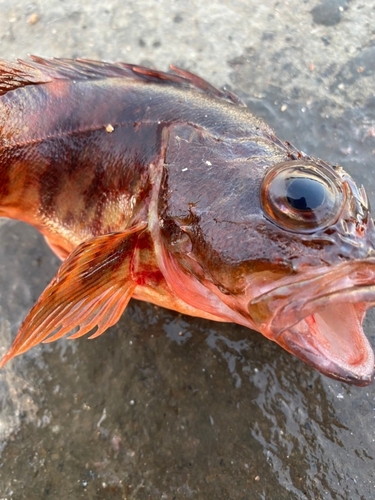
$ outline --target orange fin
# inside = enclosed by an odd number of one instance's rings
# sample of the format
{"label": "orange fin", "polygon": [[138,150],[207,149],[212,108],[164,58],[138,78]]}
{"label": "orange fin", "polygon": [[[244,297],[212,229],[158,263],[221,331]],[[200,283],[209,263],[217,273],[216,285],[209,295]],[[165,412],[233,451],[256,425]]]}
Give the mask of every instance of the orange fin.
{"label": "orange fin", "polygon": [[49,342],[60,338],[78,326],[79,330],[68,338],[77,338],[98,327],[90,338],[96,337],[117,322],[128,303],[136,286],[136,282],[132,278],[133,257],[139,232],[147,226],[144,222],[137,226],[120,233],[113,233],[92,238],[77,247],[62,264],[57,273],[28,314],[22,324],[12,346],[0,362],[0,368],[9,360],[41,342]]}

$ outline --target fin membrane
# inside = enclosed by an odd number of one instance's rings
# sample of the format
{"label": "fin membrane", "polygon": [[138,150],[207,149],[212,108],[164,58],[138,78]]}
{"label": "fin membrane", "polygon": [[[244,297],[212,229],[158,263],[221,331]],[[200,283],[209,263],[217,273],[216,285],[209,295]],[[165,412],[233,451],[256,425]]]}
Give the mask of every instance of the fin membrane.
{"label": "fin membrane", "polygon": [[41,342],[50,342],[60,338],[79,326],[79,331],[70,335],[69,338],[77,338],[97,328],[90,338],[97,337],[117,322],[127,305],[136,287],[136,282],[133,278],[133,258],[139,231],[145,228],[145,223],[120,233],[113,233],[93,238],[79,245],[62,264],[57,273],[28,314],[22,324],[12,346],[0,362],[0,368],[12,358],[26,351]]}

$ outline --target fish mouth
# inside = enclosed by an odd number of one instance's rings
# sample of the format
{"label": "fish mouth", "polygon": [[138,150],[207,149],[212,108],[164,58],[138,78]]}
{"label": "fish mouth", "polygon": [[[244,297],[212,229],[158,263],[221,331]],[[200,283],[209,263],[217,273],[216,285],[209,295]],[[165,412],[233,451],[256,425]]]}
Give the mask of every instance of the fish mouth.
{"label": "fish mouth", "polygon": [[248,302],[248,311],[260,331],[266,336],[322,373],[332,378],[359,386],[370,385],[374,377],[374,355],[373,350],[363,330],[362,323],[367,309],[375,305],[375,257],[361,261],[344,263],[331,270],[327,268],[311,269],[303,274],[303,280],[297,276],[285,278],[276,286]]}

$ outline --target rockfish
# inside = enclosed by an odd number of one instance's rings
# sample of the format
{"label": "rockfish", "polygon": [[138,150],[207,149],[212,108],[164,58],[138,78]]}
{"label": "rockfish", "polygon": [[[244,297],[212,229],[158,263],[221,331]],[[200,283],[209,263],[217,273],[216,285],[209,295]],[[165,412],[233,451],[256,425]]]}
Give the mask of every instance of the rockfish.
{"label": "rockfish", "polygon": [[226,90],[220,91],[195,75],[172,66],[173,74],[128,64],[32,57],[32,62],[0,62],[0,216],[21,220],[39,229],[54,252],[63,260],[58,272],[24,320],[13,344],[2,360],[1,365],[39,343],[53,341],[70,332],[71,339],[91,332],[92,339],[117,322],[132,297],[194,316],[238,324],[254,329],[328,376],[357,385],[371,384],[374,371],[374,353],[361,327],[365,312],[375,301],[375,232],[365,191],[342,168],[308,156],[277,137],[271,128],[252,114],[240,100]]}

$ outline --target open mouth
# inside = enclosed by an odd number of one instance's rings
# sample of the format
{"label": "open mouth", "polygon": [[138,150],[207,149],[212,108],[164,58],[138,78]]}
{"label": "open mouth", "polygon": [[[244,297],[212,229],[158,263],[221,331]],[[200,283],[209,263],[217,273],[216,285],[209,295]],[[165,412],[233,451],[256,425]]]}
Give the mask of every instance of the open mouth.
{"label": "open mouth", "polygon": [[258,323],[259,330],[284,348],[327,376],[359,386],[365,386],[372,382],[374,375],[374,352],[361,326],[367,309],[375,305],[375,258],[351,263],[345,263],[332,270],[325,268],[309,270],[301,281],[294,277],[284,279],[282,284],[249,301],[248,309],[251,315]]}

